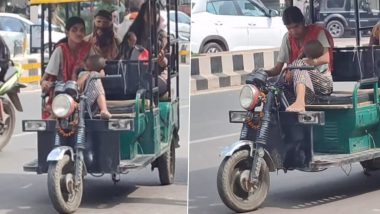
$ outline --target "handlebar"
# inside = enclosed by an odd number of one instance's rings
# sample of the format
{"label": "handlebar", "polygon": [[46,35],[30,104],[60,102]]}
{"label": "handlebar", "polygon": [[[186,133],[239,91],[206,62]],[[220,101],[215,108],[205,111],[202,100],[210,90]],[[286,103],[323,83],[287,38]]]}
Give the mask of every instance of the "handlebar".
{"label": "handlebar", "polygon": [[315,68],[315,66],[288,66],[283,70],[298,70],[296,69],[301,70],[314,70]]}

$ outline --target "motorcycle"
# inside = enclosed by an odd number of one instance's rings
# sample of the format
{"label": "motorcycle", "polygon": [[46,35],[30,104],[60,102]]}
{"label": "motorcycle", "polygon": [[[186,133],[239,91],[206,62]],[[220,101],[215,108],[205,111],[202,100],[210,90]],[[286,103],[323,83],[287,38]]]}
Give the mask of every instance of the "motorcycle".
{"label": "motorcycle", "polygon": [[[23,110],[20,100],[17,93],[20,93],[20,88],[24,88],[27,86],[18,82],[22,74],[22,69],[15,67],[13,62],[11,60],[11,64],[4,75],[4,80],[0,84],[0,151],[8,144],[13,133],[15,127],[16,117],[15,109],[20,112],[24,111]],[[4,96],[8,94],[8,99]],[[0,67],[0,73],[3,72]]]}

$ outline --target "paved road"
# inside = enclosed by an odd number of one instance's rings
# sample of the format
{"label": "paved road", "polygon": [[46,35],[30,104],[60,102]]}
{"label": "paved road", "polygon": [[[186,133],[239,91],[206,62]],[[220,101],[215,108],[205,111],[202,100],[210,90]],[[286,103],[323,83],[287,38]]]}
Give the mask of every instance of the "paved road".
{"label": "paved road", "polygon": [[[114,185],[109,174],[99,179],[87,175],[85,186],[84,195],[81,206],[77,213],[128,213],[132,214],[139,213],[168,213],[179,214],[187,212],[188,149],[189,95],[189,66],[181,66],[181,121],[180,140],[181,148],[177,149],[176,170],[176,175],[175,184],[168,186],[160,186],[157,169],[153,172],[150,171],[150,166],[140,171],[131,173],[127,175],[122,175],[121,180],[117,185]],[[25,112],[17,115],[17,125],[14,136],[11,141],[0,154],[0,213],[15,214],[42,214],[55,213],[48,196],[46,181],[46,175],[37,175],[33,173],[26,173],[22,171],[22,165],[36,157],[36,134],[22,133],[20,129],[20,124],[22,119],[26,119],[37,118],[40,111],[40,100],[38,92],[23,92],[21,96],[21,101],[24,106]]]}
{"label": "paved road", "polygon": [[[316,214],[320,213],[365,214],[380,213],[380,172],[373,173],[369,178],[363,175],[361,167],[357,164],[353,164],[351,169],[350,176],[346,176],[340,168],[334,168],[318,173],[307,173],[292,171],[286,174],[282,171],[271,173],[271,185],[268,197],[260,209],[252,213],[298,213]],[[235,124],[228,124],[228,110],[241,110],[238,102],[239,90],[227,90],[191,96],[190,144],[189,185],[189,214],[221,214],[234,213],[221,202],[216,189],[216,176],[219,165],[222,160],[218,155],[222,148],[238,140],[240,126]],[[338,90],[350,90],[352,84],[340,84],[334,87]],[[349,167],[344,168],[348,171]]]}

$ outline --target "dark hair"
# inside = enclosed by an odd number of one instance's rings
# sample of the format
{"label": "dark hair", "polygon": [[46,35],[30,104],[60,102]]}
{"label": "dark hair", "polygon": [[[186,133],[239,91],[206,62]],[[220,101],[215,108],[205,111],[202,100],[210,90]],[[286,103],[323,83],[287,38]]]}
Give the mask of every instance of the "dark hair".
{"label": "dark hair", "polygon": [[305,21],[304,17],[301,11],[298,7],[293,6],[289,6],[284,10],[282,18],[284,25],[297,24],[304,23]]}
{"label": "dark hair", "polygon": [[73,16],[74,17],[69,17],[71,18],[67,19],[65,26],[65,30],[68,31],[75,25],[78,24],[83,24],[81,25],[85,26],[85,22],[84,21],[81,17]]}
{"label": "dark hair", "polygon": [[[81,17],[73,16],[66,20],[65,26],[65,30],[68,31],[75,25],[78,24],[82,24],[85,28],[85,23],[83,19]],[[67,43],[68,42],[68,38],[67,36],[61,39],[54,45],[53,50],[54,51],[59,45],[63,43]]]}
{"label": "dark hair", "polygon": [[132,12],[138,12],[140,10],[141,4],[141,0],[130,0],[129,3],[129,11]]}
{"label": "dark hair", "polygon": [[307,42],[304,47],[304,53],[306,57],[310,59],[314,59],[318,58],[322,56],[324,52],[324,48],[322,44],[317,40],[312,40],[308,42]]}
{"label": "dark hair", "polygon": [[145,15],[148,11],[148,2],[150,1],[145,1],[141,6],[141,7],[137,16],[128,30],[128,32],[134,32],[136,36],[138,45],[139,43],[140,45],[143,39],[144,41],[144,34],[147,27],[145,21],[144,17]]}
{"label": "dark hair", "polygon": [[[91,55],[86,58],[86,63],[87,69],[93,70],[95,71],[99,71],[105,67],[105,59],[99,55]],[[88,62],[90,65],[90,69],[87,64]]]}
{"label": "dark hair", "polygon": [[99,16],[104,18],[110,21],[112,21],[112,13],[106,10],[99,10],[95,15],[94,17],[98,17]]}

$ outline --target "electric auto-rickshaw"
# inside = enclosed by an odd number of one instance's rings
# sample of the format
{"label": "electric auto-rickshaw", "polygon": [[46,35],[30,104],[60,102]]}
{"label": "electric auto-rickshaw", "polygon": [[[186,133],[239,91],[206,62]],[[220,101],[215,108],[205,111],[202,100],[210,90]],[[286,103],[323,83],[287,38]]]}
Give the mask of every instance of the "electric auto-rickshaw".
{"label": "electric auto-rickshaw", "polygon": [[[219,195],[226,206],[237,212],[245,212],[257,209],[265,200],[269,190],[270,178],[270,172],[281,170],[299,170],[309,172],[318,172],[331,167],[350,167],[352,163],[360,163],[364,169],[365,175],[371,171],[380,169],[380,106],[378,85],[380,73],[380,50],[378,46],[369,47],[360,45],[360,31],[369,31],[373,26],[360,26],[359,18],[359,1],[355,0],[356,28],[356,46],[336,48],[333,49],[333,82],[352,81],[356,82],[352,91],[335,91],[329,96],[318,96],[312,105],[306,105],[306,112],[285,112],[286,108],[289,104],[280,85],[268,80],[267,73],[262,69],[258,69],[247,76],[246,83],[241,90],[240,102],[245,111],[229,111],[230,123],[243,123],[239,140],[223,150],[221,154],[223,159],[219,168],[217,176],[217,186]],[[289,67],[288,70],[299,69],[306,71],[314,67]],[[311,18],[313,21],[313,10],[311,10]],[[311,9],[314,1],[310,1]]]}
{"label": "electric auto-rickshaw", "polygon": [[[172,184],[174,180],[175,164],[175,149],[179,147],[179,105],[178,40],[172,41],[168,37],[167,53],[168,61],[168,92],[163,96],[159,96],[157,84],[158,73],[157,69],[158,43],[156,34],[158,26],[155,22],[150,30],[150,48],[148,60],[124,60],[108,62],[105,68],[105,77],[101,79],[106,93],[108,110],[112,113],[112,118],[108,120],[102,120],[99,114],[92,115],[90,107],[85,104],[85,92],[79,94],[76,82],[70,81],[65,83],[59,82],[54,83],[54,91],[52,109],[56,119],[34,119],[22,121],[23,132],[37,132],[37,159],[24,165],[24,171],[36,172],[38,174],[48,173],[47,180],[49,196],[55,209],[61,213],[72,213],[80,206],[83,190],[84,176],[89,174],[95,176],[110,174],[115,184],[119,179],[119,175],[143,168],[151,164],[151,170],[158,168],[159,178],[162,185]],[[43,11],[48,10],[48,20],[51,25],[50,4],[66,3],[66,8],[84,1],[72,0],[31,0],[30,4],[40,4]],[[169,10],[169,3],[155,0],[149,0],[149,14],[159,14],[159,7]],[[46,52],[41,49],[41,60],[43,66]],[[90,81],[101,77],[94,77],[87,80],[86,87]],[[47,94],[42,94],[43,105]],[[177,3],[173,6],[177,12]],[[171,25],[167,24],[168,32]],[[44,19],[44,11],[41,18]]]}

